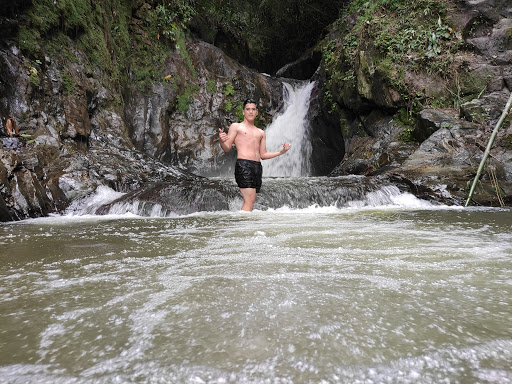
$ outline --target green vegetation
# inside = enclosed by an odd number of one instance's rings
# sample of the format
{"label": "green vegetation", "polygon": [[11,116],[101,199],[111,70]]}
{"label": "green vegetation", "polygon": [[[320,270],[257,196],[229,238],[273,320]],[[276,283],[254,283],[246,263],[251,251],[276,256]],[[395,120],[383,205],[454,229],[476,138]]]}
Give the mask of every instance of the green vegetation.
{"label": "green vegetation", "polygon": [[32,85],[36,87],[40,86],[39,69],[41,64],[41,60],[35,60],[29,65],[28,70],[29,80]]}
{"label": "green vegetation", "polygon": [[[189,1],[185,0],[172,1],[157,5],[155,9],[142,7],[138,16],[143,17],[133,22],[131,2],[123,0],[104,0],[100,1],[80,0],[34,0],[26,18],[20,23],[19,44],[24,54],[34,60],[45,55],[64,66],[77,61],[77,56],[81,51],[85,56],[85,64],[91,73],[98,67],[105,76],[102,80],[107,86],[120,87],[133,79],[141,90],[147,89],[162,76],[161,69],[166,57],[178,49],[195,76],[195,71],[186,49],[184,29],[194,13]],[[71,92],[73,84],[68,77],[63,76],[63,86],[67,92]],[[34,85],[38,79],[34,73],[30,79]]]}
{"label": "green vegetation", "polygon": [[405,108],[400,108],[394,116],[394,117],[400,124],[404,126],[404,129],[400,132],[399,139],[404,142],[412,142],[416,140],[413,135],[414,129],[414,125],[415,121],[412,117],[412,114]]}
{"label": "green vegetation", "polygon": [[235,93],[233,85],[230,83],[229,83],[225,85],[223,91],[224,95],[229,96],[233,96]]}
{"label": "green vegetation", "polygon": [[217,91],[217,87],[215,81],[211,80],[209,80],[206,85],[206,89],[209,94],[213,94]]}
{"label": "green vegetation", "polygon": [[176,46],[181,56],[187,65],[193,76],[195,79],[197,76],[197,74],[191,60],[186,47],[185,35],[184,35],[183,31],[181,31],[177,33],[176,38]]}
{"label": "green vegetation", "polygon": [[198,85],[191,83],[186,86],[183,94],[178,96],[177,99],[178,109],[179,111],[184,112],[188,111],[189,106],[194,100],[194,99],[193,95],[198,93],[200,89]]}
{"label": "green vegetation", "polygon": [[91,68],[98,67],[104,71],[109,78],[119,81],[122,66],[126,63],[126,55],[130,47],[127,18],[131,16],[131,10],[124,5],[122,0],[105,0],[101,2],[92,2],[88,0],[63,0],[56,2],[52,0],[34,0],[27,19],[20,24],[19,44],[24,54],[33,59],[47,55],[53,60],[59,62],[63,65],[77,60],[73,46],[84,53]]}
{"label": "green vegetation", "polygon": [[[342,16],[334,25],[335,29],[341,31],[349,30],[331,39],[327,38],[323,45],[322,52],[327,78],[324,101],[327,108],[332,111],[336,110],[336,102],[346,93],[361,87],[354,69],[358,67],[378,73],[387,81],[389,86],[400,94],[409,117],[413,116],[421,107],[429,102],[422,91],[413,89],[405,81],[405,72],[424,72],[430,76],[439,76],[445,79],[455,75],[449,70],[453,60],[451,53],[456,52],[461,46],[459,39],[455,38],[455,30],[445,21],[453,4],[447,0],[420,0],[414,1],[392,0],[353,0]],[[350,27],[344,24],[346,20],[352,20]],[[361,63],[363,57],[366,61]]]}
{"label": "green vegetation", "polygon": [[72,93],[72,92],[74,88],[74,83],[71,77],[67,72],[63,72],[62,75],[62,81],[64,89],[65,92],[68,93]]}
{"label": "green vegetation", "polygon": [[174,0],[157,6],[153,16],[156,18],[156,23],[158,30],[162,32],[163,35],[173,41],[177,41],[183,31],[187,29],[186,25],[196,13],[193,7],[185,0]]}

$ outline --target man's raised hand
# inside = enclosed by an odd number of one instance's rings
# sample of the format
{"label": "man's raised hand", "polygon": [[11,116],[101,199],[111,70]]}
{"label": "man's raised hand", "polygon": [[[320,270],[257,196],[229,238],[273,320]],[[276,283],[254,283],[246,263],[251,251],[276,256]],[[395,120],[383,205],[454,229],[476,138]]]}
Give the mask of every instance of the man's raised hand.
{"label": "man's raised hand", "polygon": [[280,154],[283,154],[289,150],[291,146],[290,144],[284,143],[282,144],[283,148],[280,152],[282,153]]}
{"label": "man's raised hand", "polygon": [[220,141],[221,139],[224,143],[227,139],[228,141],[228,136],[225,132],[224,133],[220,127],[219,130],[219,135]]}

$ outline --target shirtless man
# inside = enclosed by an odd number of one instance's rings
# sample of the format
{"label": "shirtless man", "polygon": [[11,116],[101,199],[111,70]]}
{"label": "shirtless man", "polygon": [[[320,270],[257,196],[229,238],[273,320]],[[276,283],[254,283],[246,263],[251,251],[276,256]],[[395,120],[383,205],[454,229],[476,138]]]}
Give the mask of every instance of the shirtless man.
{"label": "shirtless man", "polygon": [[219,129],[220,144],[225,153],[230,151],[234,142],[237,150],[237,160],[235,168],[235,178],[244,200],[241,210],[246,211],[252,211],[257,195],[260,190],[262,182],[262,166],[260,161],[273,158],[283,154],[289,150],[291,144],[282,144],[283,148],[278,152],[267,152],[265,136],[265,132],[254,125],[254,122],[258,113],[255,101],[249,99],[244,101],[243,106],[243,111],[244,121],[241,123],[232,123],[227,134]]}

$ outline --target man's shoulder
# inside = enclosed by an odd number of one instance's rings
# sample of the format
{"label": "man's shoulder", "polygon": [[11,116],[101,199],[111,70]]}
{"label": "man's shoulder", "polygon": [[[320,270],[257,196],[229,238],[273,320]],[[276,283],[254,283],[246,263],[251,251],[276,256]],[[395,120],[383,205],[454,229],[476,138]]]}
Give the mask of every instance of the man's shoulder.
{"label": "man's shoulder", "polygon": [[230,129],[234,129],[238,130],[241,126],[241,123],[233,123],[230,125]]}

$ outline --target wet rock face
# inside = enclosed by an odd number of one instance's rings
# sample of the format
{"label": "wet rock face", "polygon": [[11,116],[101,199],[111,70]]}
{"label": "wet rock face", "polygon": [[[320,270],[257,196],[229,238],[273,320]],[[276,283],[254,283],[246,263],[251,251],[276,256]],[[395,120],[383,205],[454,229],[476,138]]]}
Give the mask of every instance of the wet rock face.
{"label": "wet rock face", "polygon": [[[512,87],[512,4],[506,0],[466,0],[458,3],[454,11],[446,17],[467,49],[453,56],[452,68],[458,71],[457,83],[458,101],[463,104],[455,110],[425,109],[418,114],[416,124],[407,126],[402,124],[395,113],[405,102],[390,86],[390,73],[383,72],[373,63],[370,44],[367,52],[359,51],[353,62],[355,76],[332,94],[342,108],[340,115],[345,147],[345,156],[331,175],[361,174],[368,175],[378,174],[399,175],[398,180],[405,181],[416,190],[430,191],[438,196],[450,195],[462,202],[467,195],[466,184],[473,179],[492,131],[502,112]],[[480,190],[472,200],[479,204],[494,205],[498,203],[496,190],[501,189],[506,203],[512,200],[510,159],[512,150],[509,118],[500,131],[487,164]],[[445,98],[450,86],[443,78],[419,73],[405,72],[404,79],[409,89],[417,89],[433,100]],[[490,179],[495,177],[500,186],[492,185]],[[469,95],[474,95],[474,100],[462,103]],[[347,21],[347,29],[354,26]],[[444,190],[433,191],[443,185]]]}
{"label": "wet rock face", "polygon": [[320,80],[316,79],[317,82],[311,94],[310,105],[307,118],[310,124],[310,134],[312,149],[310,161],[311,167],[311,176],[323,176],[327,175],[340,163],[344,156],[345,151],[342,133],[339,128],[339,119],[334,115],[329,114],[325,109],[323,101],[324,94],[320,88]]}
{"label": "wet rock face", "polygon": [[225,155],[218,143],[218,129],[227,130],[230,124],[239,121],[242,102],[247,98],[252,98],[258,102],[260,122],[266,124],[278,110],[282,109],[282,84],[277,80],[250,70],[227,56],[219,49],[207,43],[199,41],[189,44],[189,52],[194,68],[193,73],[178,54],[168,60],[165,72],[169,74],[171,79],[178,78],[188,86],[174,87],[170,84],[154,84],[148,96],[138,92],[134,92],[128,102],[125,115],[130,136],[136,148],[164,162],[184,167],[195,173],[207,176],[214,176],[225,173],[233,158],[232,154]]}
{"label": "wet rock face", "polygon": [[[54,205],[46,193],[43,180],[41,179],[42,171],[36,158],[29,156],[17,143],[16,150],[10,149],[0,149],[0,178],[2,199],[0,203],[0,221],[8,221],[32,217],[46,216],[50,213],[55,211]],[[3,139],[4,144],[7,140],[12,141],[19,141],[16,139]]]}
{"label": "wet rock face", "polygon": [[[257,99],[262,122],[270,121],[273,115],[282,108],[282,85],[279,81],[247,69],[226,56],[217,48],[203,42],[196,42],[189,45],[190,58],[194,66],[194,72],[178,53],[167,61],[164,73],[181,78],[181,87],[169,82],[156,83],[147,94],[131,89],[125,90],[125,105],[118,104],[115,92],[106,88],[80,65],[81,57],[67,69],[48,59],[38,73],[39,84],[34,84],[26,70],[32,65],[13,44],[0,51],[0,136],[5,135],[4,122],[9,113],[15,117],[22,136],[13,138],[3,137],[0,152],[3,164],[0,168],[1,183],[0,220],[15,220],[31,217],[45,216],[52,212],[62,211],[74,201],[90,194],[100,185],[106,185],[118,191],[130,192],[149,182],[177,182],[202,180],[189,171],[206,175],[217,175],[233,165],[236,153],[223,154],[218,143],[218,128],[225,129],[239,118],[236,108],[247,97]],[[73,93],[66,89],[62,75],[66,71],[74,82]],[[188,83],[195,85],[187,90]]]}

